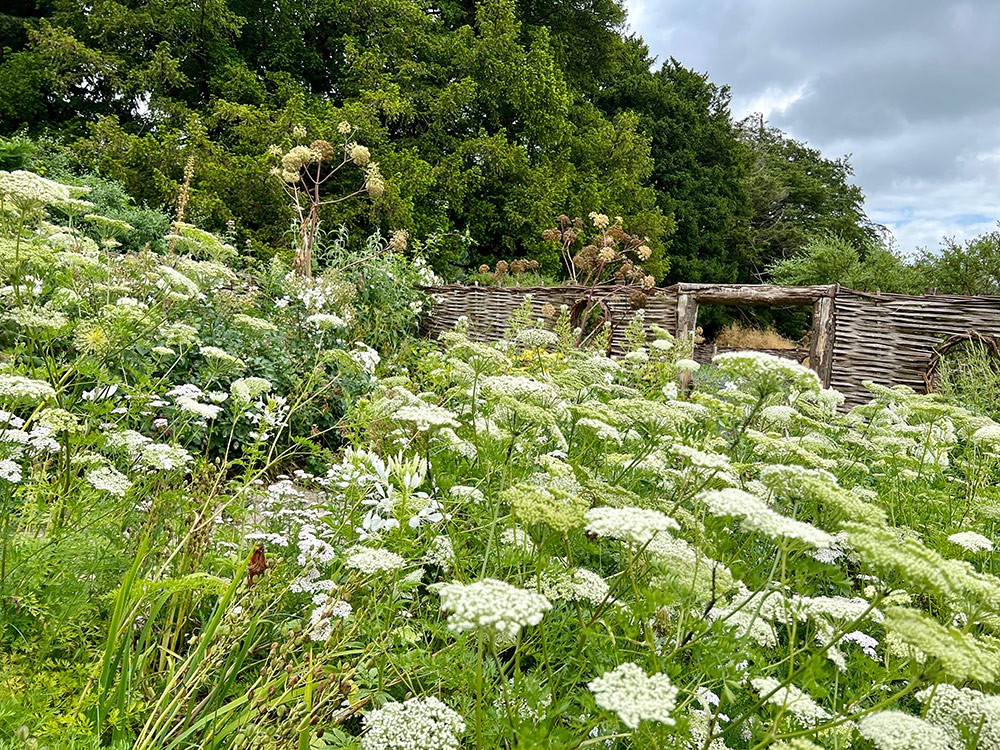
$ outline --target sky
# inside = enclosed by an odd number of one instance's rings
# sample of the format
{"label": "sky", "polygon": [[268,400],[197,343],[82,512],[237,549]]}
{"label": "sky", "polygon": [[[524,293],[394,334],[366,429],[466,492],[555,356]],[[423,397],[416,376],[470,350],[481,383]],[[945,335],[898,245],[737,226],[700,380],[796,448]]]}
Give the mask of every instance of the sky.
{"label": "sky", "polygon": [[627,0],[630,30],[643,37],[659,64],[673,56],[687,68],[708,74],[713,83],[730,86],[734,119],[759,111],[774,126],[832,158],[848,155],[855,172],[854,182],[864,190],[869,218],[891,229],[900,251],[911,255],[919,248],[938,249],[944,236],[961,241],[996,228],[1000,215],[1000,0]]}

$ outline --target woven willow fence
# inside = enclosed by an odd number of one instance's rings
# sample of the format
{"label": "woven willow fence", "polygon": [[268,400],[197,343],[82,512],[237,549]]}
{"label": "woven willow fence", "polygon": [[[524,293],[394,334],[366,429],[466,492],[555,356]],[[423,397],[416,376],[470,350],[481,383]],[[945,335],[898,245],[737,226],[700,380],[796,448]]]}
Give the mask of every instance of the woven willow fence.
{"label": "woven willow fence", "polygon": [[[644,310],[646,327],[657,325],[682,338],[695,335],[699,305],[762,306],[805,306],[813,308],[809,350],[776,350],[771,353],[796,359],[815,369],[824,384],[844,392],[849,404],[867,401],[868,393],[861,383],[868,380],[887,386],[903,384],[924,392],[937,350],[957,336],[1000,337],[1000,297],[916,296],[865,293],[842,289],[838,286],[787,287],[764,285],[679,284],[653,291]],[[429,288],[435,305],[425,324],[425,333],[434,338],[453,327],[461,316],[468,318],[470,335],[479,340],[501,339],[509,316],[530,295],[534,314],[541,318],[543,304],[571,306],[587,292],[584,287],[499,288],[451,285]],[[635,313],[627,301],[628,290],[621,291],[607,301],[613,323],[612,353],[621,353],[621,334]],[[710,346],[696,349],[696,359],[708,359],[714,351]]]}

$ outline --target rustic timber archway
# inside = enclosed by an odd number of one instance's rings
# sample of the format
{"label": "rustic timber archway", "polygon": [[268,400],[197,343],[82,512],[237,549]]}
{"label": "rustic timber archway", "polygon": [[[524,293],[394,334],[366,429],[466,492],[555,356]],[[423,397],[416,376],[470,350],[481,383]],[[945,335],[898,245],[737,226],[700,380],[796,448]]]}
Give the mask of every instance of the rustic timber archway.
{"label": "rustic timber archway", "polygon": [[756,306],[765,307],[788,306],[812,306],[812,317],[809,356],[810,367],[817,373],[824,387],[828,387],[831,380],[836,323],[835,318],[835,300],[840,285],[830,285],[799,287],[764,285],[678,284],[670,288],[677,291],[675,335],[679,338],[693,341],[697,327],[698,305],[709,304],[733,306]]}

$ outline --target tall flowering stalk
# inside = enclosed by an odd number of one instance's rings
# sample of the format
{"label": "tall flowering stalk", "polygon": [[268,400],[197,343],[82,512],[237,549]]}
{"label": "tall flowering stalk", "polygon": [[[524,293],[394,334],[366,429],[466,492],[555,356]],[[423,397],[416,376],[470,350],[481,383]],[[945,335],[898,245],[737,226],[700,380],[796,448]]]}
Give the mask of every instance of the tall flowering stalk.
{"label": "tall flowering stalk", "polygon": [[[348,122],[340,122],[338,132],[344,139],[339,150],[327,140],[314,140],[308,146],[296,145],[286,152],[276,145],[270,148],[271,153],[280,157],[280,164],[271,169],[271,174],[281,179],[283,187],[290,199],[298,220],[298,241],[293,267],[296,272],[307,277],[311,277],[313,250],[321,221],[319,212],[322,207],[343,202],[353,197],[366,193],[376,199],[384,193],[385,184],[377,163],[372,161],[369,149],[351,139],[355,131]],[[347,165],[353,165],[363,170],[363,184],[354,191],[335,197],[323,196],[324,186]],[[306,130],[297,126],[292,134],[297,140],[305,138]]]}
{"label": "tall flowering stalk", "polygon": [[656,286],[656,279],[645,271],[641,264],[651,257],[652,251],[646,243],[648,238],[630,234],[623,229],[621,217],[615,217],[613,223],[607,215],[591,212],[588,217],[589,224],[579,217],[572,219],[565,215],[558,216],[558,225],[545,230],[542,235],[544,240],[557,244],[570,282],[587,287],[583,297],[576,302],[571,312],[573,324],[580,329],[577,341],[578,347],[591,342],[605,323],[612,323],[606,301],[614,295],[630,289],[628,299],[633,308],[639,309],[645,306],[648,292]]}

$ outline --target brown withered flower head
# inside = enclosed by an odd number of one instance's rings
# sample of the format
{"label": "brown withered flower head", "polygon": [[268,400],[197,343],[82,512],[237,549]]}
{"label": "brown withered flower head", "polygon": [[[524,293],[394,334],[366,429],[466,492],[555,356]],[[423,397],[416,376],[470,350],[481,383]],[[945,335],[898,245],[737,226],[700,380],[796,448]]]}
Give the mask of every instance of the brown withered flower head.
{"label": "brown withered flower head", "polygon": [[630,305],[633,309],[638,309],[645,308],[648,300],[646,295],[641,291],[635,290],[630,292],[627,298]]}
{"label": "brown withered flower head", "polygon": [[573,259],[573,263],[576,268],[585,272],[593,270],[598,265],[598,253],[597,248],[593,245],[586,245]]}
{"label": "brown withered flower head", "polygon": [[496,273],[500,275],[504,275],[508,273],[509,269],[509,265],[505,260],[499,260],[496,265]]}
{"label": "brown withered flower head", "polygon": [[321,162],[329,162],[333,160],[335,151],[332,145],[327,140],[316,140],[311,143],[309,148],[318,154]]}
{"label": "brown withered flower head", "polygon": [[516,275],[524,273],[527,269],[525,261],[520,259],[516,259],[510,263],[510,272]]}
{"label": "brown withered flower head", "polygon": [[536,271],[539,269],[540,265],[537,260],[532,259],[527,261],[527,266],[530,271]]}
{"label": "brown withered flower head", "polygon": [[542,231],[542,236],[543,240],[551,242],[561,242],[562,234],[560,230],[556,228],[550,228]]}
{"label": "brown withered flower head", "polygon": [[554,305],[550,303],[546,303],[542,305],[541,310],[542,315],[547,319],[551,320],[555,318],[557,311]]}
{"label": "brown withered flower head", "polygon": [[560,224],[564,226],[570,224],[571,220],[566,214],[562,214],[558,216],[557,220]]}
{"label": "brown withered flower head", "polygon": [[479,273],[484,273],[482,274],[488,273],[491,271],[490,266],[487,264],[481,264],[478,269]]}

